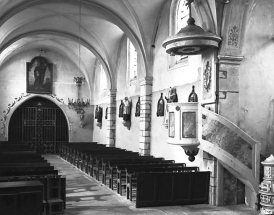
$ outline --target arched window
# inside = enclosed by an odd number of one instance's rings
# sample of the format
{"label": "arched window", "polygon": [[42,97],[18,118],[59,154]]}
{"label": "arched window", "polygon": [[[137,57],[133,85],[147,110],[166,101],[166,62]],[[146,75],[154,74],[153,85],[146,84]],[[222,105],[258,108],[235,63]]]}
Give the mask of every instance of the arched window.
{"label": "arched window", "polygon": [[131,41],[128,38],[127,41],[127,69],[128,79],[127,79],[129,82],[137,79],[137,52]]}
{"label": "arched window", "polygon": [[102,91],[106,89],[107,89],[107,77],[104,69],[101,63],[99,61],[100,75],[100,91]]}
{"label": "arched window", "polygon": [[177,16],[177,32],[182,28],[183,28],[187,25],[187,21],[189,17],[189,11],[188,6],[186,6],[187,1],[185,0],[180,0],[178,7]]}
{"label": "arched window", "polygon": [[[176,32],[178,32],[187,25],[187,21],[189,17],[189,10],[187,5],[186,7],[187,0],[179,0],[177,10],[177,27]],[[189,56],[183,55],[182,56],[178,55],[177,57],[176,55],[176,63],[179,63],[187,58]]]}

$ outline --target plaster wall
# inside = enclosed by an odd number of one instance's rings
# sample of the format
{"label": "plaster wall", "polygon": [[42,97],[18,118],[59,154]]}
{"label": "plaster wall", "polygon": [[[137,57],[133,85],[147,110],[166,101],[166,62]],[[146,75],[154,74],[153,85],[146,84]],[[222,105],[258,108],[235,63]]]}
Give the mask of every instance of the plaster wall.
{"label": "plaster wall", "polygon": [[92,88],[93,94],[92,92],[93,102],[94,105],[106,103],[107,101],[107,89],[104,89],[100,86],[101,82],[101,72],[105,72],[100,70],[102,69],[101,68],[98,61],[93,65],[95,65],[92,71],[94,73],[93,78],[94,78],[92,84]]}
{"label": "plaster wall", "polygon": [[[1,115],[0,116],[4,123],[4,115],[3,111],[7,111],[8,104],[12,104],[16,99],[23,94],[26,95],[26,62],[30,62],[33,57],[37,56],[37,51],[27,51],[29,52],[19,53],[7,61],[1,66],[0,75],[0,95],[1,99],[0,108]],[[76,86],[72,79],[75,77],[83,76],[82,74],[75,72],[77,70],[74,64],[56,53],[47,52],[47,55],[43,56],[51,63],[53,63],[53,94],[55,94],[57,99],[63,99],[64,103],[67,104],[68,98],[76,98],[77,95]],[[90,124],[86,124],[84,129],[79,129],[79,116],[73,111],[68,109],[66,105],[60,104],[57,100],[51,99],[61,107],[69,122],[70,136],[70,141],[90,141],[92,136],[89,130]],[[83,85],[82,94],[83,98],[90,98],[90,94],[88,89],[88,85]],[[7,140],[7,135],[3,136],[3,128],[1,131],[1,140]],[[90,116],[90,112],[86,111],[85,119],[89,120]],[[12,111],[7,116],[6,122],[8,122],[11,116]]]}
{"label": "plaster wall", "polygon": [[172,159],[178,162],[184,162],[191,166],[202,166],[202,152],[200,151],[193,163],[189,162],[188,158],[183,149],[179,146],[170,145],[166,141],[168,138],[168,131],[163,124],[164,117],[157,117],[156,113],[157,111],[157,104],[162,92],[163,93],[163,97],[168,96],[168,91],[169,87],[176,87],[178,98],[178,102],[188,102],[188,97],[191,92],[193,84],[199,99],[200,93],[200,86],[201,82],[200,78],[201,56],[190,56],[180,63],[178,63],[173,65],[169,63],[173,61],[166,53],[165,50],[162,46],[162,42],[168,37],[169,7],[165,7],[158,30],[158,32],[155,43],[154,58],[153,82],[152,105],[151,141],[151,155],[158,157],[163,157],[166,159]]}
{"label": "plaster wall", "polygon": [[[137,49],[137,78],[131,81],[127,72],[127,46],[126,39],[124,39],[121,45],[120,60],[117,73],[117,80],[116,113],[116,147],[118,147],[132,151],[139,152],[139,132],[140,118],[135,116],[135,110],[137,101],[140,94],[140,79],[144,78],[145,70],[144,62],[141,56],[139,49]],[[132,109],[131,107],[131,126],[129,131],[122,123],[123,119],[118,117],[119,108],[122,99],[123,101],[126,96],[131,100]]]}
{"label": "plaster wall", "polygon": [[117,72],[117,95],[116,97],[117,101],[126,98],[124,97],[129,97],[136,96],[140,94],[140,79],[144,76],[145,70],[144,64],[140,53],[138,49],[136,49],[137,51],[137,78],[135,79],[130,80],[127,67],[127,41],[125,38],[121,43],[121,49],[119,62]]}
{"label": "plaster wall", "polygon": [[121,102],[118,99],[116,105],[117,105],[116,118],[116,147],[117,147],[129,150],[136,152],[139,152],[139,136],[140,130],[139,132],[140,121],[140,117],[135,117],[135,110],[136,104],[138,100],[138,96],[132,96],[134,97],[130,97],[132,103],[131,112],[131,125],[130,130],[122,124],[123,119],[118,117],[119,107]]}
{"label": "plaster wall", "polygon": [[240,127],[255,139],[261,142],[262,146],[261,152],[264,156],[268,156],[274,153],[274,146],[273,148],[274,137],[274,77],[273,73],[274,69],[273,58],[274,54],[273,33],[274,23],[273,14],[274,6],[272,2],[263,0],[262,3],[255,5],[250,15],[250,19],[247,24],[246,29],[243,51],[244,59],[240,67],[239,78],[240,82],[239,87],[240,91],[239,100],[239,105]]}
{"label": "plaster wall", "polygon": [[[121,41],[121,48],[120,55],[117,72],[117,84],[116,107],[116,147],[130,150],[138,152],[139,150],[139,118],[135,116],[135,107],[138,100],[140,88],[140,84],[139,82],[140,78],[144,76],[145,67],[144,66],[143,60],[138,49],[137,50],[137,55],[138,63],[137,70],[138,78],[130,81],[127,72],[127,44],[126,39]],[[93,135],[93,140],[103,144],[106,144],[108,133],[106,125],[105,112],[105,108],[107,107],[108,95],[108,90],[100,89],[100,83],[99,68],[97,65],[94,70],[95,71],[95,75],[93,87],[94,101],[94,107],[97,105],[101,106],[103,110],[102,128],[99,128],[96,124],[96,120],[94,120],[92,131]],[[131,123],[131,127],[129,131],[122,123],[123,119],[118,117],[118,110],[122,99],[123,101],[126,96],[131,100],[132,104]]]}
{"label": "plaster wall", "polygon": [[97,119],[94,118],[95,116],[95,112],[96,106],[92,106],[93,112],[92,116],[93,120],[91,121],[93,121],[92,125],[92,129],[91,133],[93,134],[93,141],[102,144],[107,144],[107,120],[105,118],[105,112],[107,105],[108,104],[104,103],[102,104],[98,104],[98,106],[100,106],[103,110],[102,125],[100,128],[97,124]]}

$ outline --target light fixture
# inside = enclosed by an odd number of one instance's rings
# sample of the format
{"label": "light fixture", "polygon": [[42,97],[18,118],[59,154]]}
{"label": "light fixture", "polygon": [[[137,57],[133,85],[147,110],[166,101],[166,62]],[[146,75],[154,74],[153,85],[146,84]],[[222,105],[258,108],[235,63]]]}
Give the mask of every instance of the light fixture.
{"label": "light fixture", "polygon": [[[82,84],[85,80],[85,78],[83,77],[74,77],[74,82],[76,83],[77,89],[77,97],[75,100],[71,99],[68,98],[68,106],[69,108],[74,110],[79,114],[83,115],[84,114],[84,110],[82,109],[89,107],[90,105],[90,101],[88,98],[85,102],[81,96],[81,88]],[[78,64],[78,68],[80,72],[81,54],[80,38],[81,38],[81,0],[80,0],[79,13],[79,32],[78,37],[79,51],[79,55],[78,60],[79,58]],[[81,116],[80,119],[81,121]],[[83,119],[83,116],[82,117]]]}
{"label": "light fixture", "polygon": [[68,107],[71,109],[75,110],[78,114],[83,113],[83,109],[89,107],[90,105],[90,101],[88,98],[85,102],[81,96],[81,86],[85,79],[84,77],[74,77],[74,80],[76,84],[77,88],[77,98],[73,100],[68,98]]}
{"label": "light fixture", "polygon": [[171,36],[164,41],[162,45],[166,50],[166,52],[172,56],[179,55],[196,55],[210,48],[218,48],[218,45],[221,40],[221,38],[211,33],[207,32],[206,32],[200,27],[196,25],[195,24],[195,20],[191,16],[191,3],[195,0],[186,0],[187,2],[186,4],[189,8],[189,18],[187,22],[187,26],[183,28],[175,35]]}

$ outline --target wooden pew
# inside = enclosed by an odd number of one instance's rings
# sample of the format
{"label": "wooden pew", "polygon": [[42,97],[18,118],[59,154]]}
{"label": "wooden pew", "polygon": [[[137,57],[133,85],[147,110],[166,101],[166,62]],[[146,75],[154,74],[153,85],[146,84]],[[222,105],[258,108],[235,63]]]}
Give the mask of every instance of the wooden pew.
{"label": "wooden pew", "polygon": [[117,168],[117,193],[121,195],[123,195],[123,190],[125,189],[126,191],[127,183],[127,174],[131,174],[139,172],[167,172],[165,171],[173,172],[177,172],[184,171],[182,170],[186,167],[185,163],[174,163],[172,164],[160,164],[144,165],[140,166],[140,165],[131,166],[127,166],[127,167],[124,165]]}
{"label": "wooden pew", "polygon": [[0,182],[0,207],[1,215],[8,215],[15,214],[13,215],[26,214],[31,214],[42,215],[43,208],[42,205],[42,201],[43,185],[38,181],[29,181],[25,182],[19,181],[21,182]]}
{"label": "wooden pew", "polygon": [[38,167],[51,166],[50,163],[44,162],[38,162],[32,163],[34,162],[19,163],[13,162],[15,163],[9,163],[3,162],[5,163],[0,163],[0,168],[3,167],[7,167],[11,168],[18,167]]}
{"label": "wooden pew", "polygon": [[7,177],[18,176],[22,176],[39,175],[58,175],[58,170],[54,170],[50,169],[46,170],[41,169],[39,170],[34,170],[36,171],[30,170],[21,170],[23,171],[18,170],[14,171],[15,170],[5,171],[1,171],[0,173],[0,177]]}
{"label": "wooden pew", "polygon": [[71,142],[67,143],[60,143],[59,147],[60,157],[61,157],[65,159],[66,154],[68,149],[71,147],[78,145],[78,146],[81,145],[98,145],[98,143],[96,142],[83,142],[85,143],[81,142]]}
{"label": "wooden pew", "polygon": [[143,157],[141,156],[137,158],[125,159],[103,159],[102,164],[102,183],[105,184],[106,184],[107,178],[109,182],[109,188],[114,189],[114,183],[116,183],[117,179],[117,169],[119,165],[135,165],[142,164],[147,165],[157,163],[174,163],[174,160],[165,160],[162,158],[157,158],[145,156]]}
{"label": "wooden pew", "polygon": [[[131,170],[126,172],[126,195],[128,200],[129,198],[131,202],[133,197],[133,191],[136,195],[137,186],[137,182],[138,172],[143,172],[141,173],[147,172],[151,172],[151,170],[149,169],[143,169],[139,171],[135,169],[136,170]],[[173,169],[170,171],[167,167],[167,169],[160,170],[158,171],[164,172],[198,172],[199,170],[199,168],[197,167],[185,167],[183,168],[179,168],[178,170],[174,169]],[[157,171],[159,170],[155,171],[153,172],[159,172]]]}
{"label": "wooden pew", "polygon": [[[61,207],[61,213],[65,207],[66,191],[65,178],[60,179],[60,177],[58,174],[58,170],[54,170],[54,167],[38,154],[33,153],[33,151],[27,151],[22,147],[19,146],[17,151],[10,151],[9,147],[6,147],[4,151],[0,151],[0,184],[6,182],[13,182],[13,183],[22,181],[37,180],[44,184],[43,197],[43,201],[44,205],[48,205],[50,211],[50,205],[58,203]],[[57,202],[57,197],[53,199],[48,197],[50,194],[56,192],[52,189],[56,189],[60,190]],[[18,204],[22,204],[27,199],[23,198],[18,199]],[[32,195],[30,191],[26,191],[24,196]],[[58,185],[55,181],[57,180],[61,182]],[[37,213],[29,212],[31,213],[26,214],[39,214]],[[22,214],[24,209],[22,209]]]}
{"label": "wooden pew", "polygon": [[76,149],[79,149],[81,147],[93,147],[98,145],[102,145],[95,142],[76,143],[75,142],[73,143],[62,143],[60,147],[61,147],[60,151],[61,155],[61,157],[70,162],[70,160],[74,151],[72,150]]}
{"label": "wooden pew", "polygon": [[[110,147],[109,150],[103,150],[105,151],[100,150],[96,150],[92,152],[89,153],[88,165],[88,169],[87,174],[89,174],[92,176],[93,176],[95,172],[95,175],[100,176],[96,173],[102,170],[100,168],[101,160],[104,158],[111,158],[116,157],[117,159],[120,155],[121,159],[123,157],[130,156],[134,157],[138,156],[137,154],[124,150],[115,150],[115,148],[112,149],[112,151]],[[97,176],[96,178],[98,178]]]}
{"label": "wooden pew", "polygon": [[136,208],[154,206],[182,205],[187,204],[208,204],[209,194],[209,188],[210,172],[209,171],[205,172],[195,172],[173,173],[138,173],[137,180],[137,185]]}
{"label": "wooden pew", "polygon": [[22,163],[34,163],[32,162],[39,163],[37,162],[42,163],[47,163],[47,159],[46,161],[45,159],[40,157],[36,158],[29,157],[21,158],[5,157],[5,158],[0,156],[0,163],[19,163],[17,162]]}
{"label": "wooden pew", "polygon": [[[57,195],[57,191],[60,192],[60,197],[63,202],[63,207],[65,210],[66,206],[66,178],[62,176],[57,175],[53,176],[45,175],[28,175],[30,176],[21,177],[17,177],[9,178],[5,177],[1,179],[0,177],[0,182],[8,182],[27,181],[39,181],[44,185],[43,188],[43,196],[44,212],[49,211],[49,208],[47,204],[47,200],[52,199],[54,199],[52,194],[56,193]],[[57,182],[60,183],[57,187]]]}
{"label": "wooden pew", "polygon": [[121,160],[140,159],[149,159],[153,157],[151,156],[147,156],[146,158],[142,157],[137,153],[133,152],[126,151],[124,152],[120,152],[109,154],[103,154],[97,155],[94,157],[95,163],[92,167],[93,169],[93,176],[95,176],[96,180],[101,181],[101,178],[103,182],[103,174],[106,172],[102,169],[106,166],[102,164],[107,161],[120,159]]}

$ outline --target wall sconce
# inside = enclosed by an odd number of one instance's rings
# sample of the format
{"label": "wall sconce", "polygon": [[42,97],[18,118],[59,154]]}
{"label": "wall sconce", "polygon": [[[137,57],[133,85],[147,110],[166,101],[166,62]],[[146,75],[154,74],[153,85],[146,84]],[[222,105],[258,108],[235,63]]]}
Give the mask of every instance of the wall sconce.
{"label": "wall sconce", "polygon": [[169,137],[167,143],[181,146],[189,157],[189,161],[193,162],[195,159],[195,157],[198,153],[199,149],[197,148],[200,144],[199,139],[202,128],[201,120],[199,116],[200,115],[199,104],[198,102],[190,102],[186,103],[168,103],[169,115]]}
{"label": "wall sconce", "polygon": [[74,82],[76,83],[77,89],[77,99],[73,100],[68,98],[68,107],[71,109],[75,110],[78,113],[76,114],[80,114],[84,108],[86,108],[90,106],[90,101],[88,98],[85,102],[81,96],[81,86],[83,81],[84,83],[85,79],[84,77],[74,77]]}

